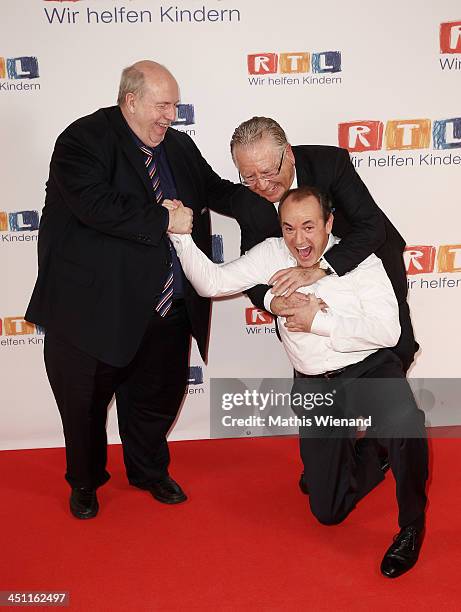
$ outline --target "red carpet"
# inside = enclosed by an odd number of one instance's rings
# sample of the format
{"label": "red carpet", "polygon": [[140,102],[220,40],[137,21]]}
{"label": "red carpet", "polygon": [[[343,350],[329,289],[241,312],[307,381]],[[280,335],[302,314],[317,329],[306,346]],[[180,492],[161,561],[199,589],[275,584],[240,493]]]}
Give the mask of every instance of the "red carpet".
{"label": "red carpet", "polygon": [[78,611],[281,610],[365,610],[459,610],[461,606],[461,442],[457,439],[431,440],[432,474],[426,538],[418,565],[406,575],[393,581],[380,577],[379,568],[381,558],[397,529],[393,479],[390,473],[383,484],[364,500],[342,525],[327,528],[317,523],[308,511],[307,501],[297,488],[300,465],[295,438],[277,438],[180,442],[172,443],[172,474],[190,495],[186,504],[170,507],[154,501],[149,494],[126,485],[120,447],[110,447],[109,463],[112,479],[99,493],[101,509],[98,518],[88,521],[75,520],[68,512],[68,488],[62,478],[64,449],[0,452],[0,472],[2,476],[0,590],[70,591],[70,609]]}

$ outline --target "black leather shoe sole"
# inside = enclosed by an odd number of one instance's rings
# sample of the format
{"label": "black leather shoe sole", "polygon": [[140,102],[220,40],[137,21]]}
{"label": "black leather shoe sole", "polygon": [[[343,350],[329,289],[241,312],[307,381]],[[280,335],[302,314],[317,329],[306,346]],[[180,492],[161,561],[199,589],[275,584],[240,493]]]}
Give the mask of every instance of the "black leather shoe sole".
{"label": "black leather shoe sole", "polygon": [[382,562],[381,567],[381,571],[382,575],[386,577],[391,579],[396,578],[402,575],[408,571],[413,568],[417,561],[417,558],[410,562],[407,560],[402,560],[386,558]]}
{"label": "black leather shoe sole", "polygon": [[178,504],[187,500],[187,496],[181,488],[172,478],[168,477],[167,479],[158,482],[149,487],[149,491],[156,500],[162,503],[169,504]]}
{"label": "black leather shoe sole", "polygon": [[94,508],[89,511],[86,511],[82,512],[77,509],[75,509],[71,505],[70,510],[73,516],[81,520],[91,519],[92,518],[96,517],[99,509],[99,507]]}
{"label": "black leather shoe sole", "polygon": [[382,575],[388,578],[396,578],[402,575],[414,567],[418,559],[424,536],[424,530],[420,530],[410,527],[401,530],[395,538],[394,542],[385,553],[380,567]]}
{"label": "black leather shoe sole", "polygon": [[178,504],[183,502],[187,500],[187,496],[185,494],[181,495],[164,495],[157,493],[152,489],[150,489],[152,496],[158,501],[162,503],[169,504]]}
{"label": "black leather shoe sole", "polygon": [[78,492],[73,490],[69,501],[70,511],[73,516],[81,520],[90,519],[96,517],[99,507],[95,491],[93,494],[87,493],[83,495]]}

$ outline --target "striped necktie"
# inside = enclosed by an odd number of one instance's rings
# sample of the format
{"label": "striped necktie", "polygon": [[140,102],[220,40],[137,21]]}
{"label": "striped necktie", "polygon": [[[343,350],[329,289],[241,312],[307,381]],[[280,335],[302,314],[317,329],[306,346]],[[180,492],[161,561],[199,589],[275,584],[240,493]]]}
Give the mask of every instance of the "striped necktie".
{"label": "striped necktie", "polygon": [[[152,185],[156,202],[160,205],[163,200],[163,193],[161,187],[159,174],[152,150],[142,145],[139,149],[144,153],[145,157],[144,163],[149,175]],[[167,278],[161,293],[159,301],[155,308],[161,317],[165,317],[172,305],[173,291],[173,265],[171,259]],[[171,243],[169,243],[170,248],[171,250]]]}

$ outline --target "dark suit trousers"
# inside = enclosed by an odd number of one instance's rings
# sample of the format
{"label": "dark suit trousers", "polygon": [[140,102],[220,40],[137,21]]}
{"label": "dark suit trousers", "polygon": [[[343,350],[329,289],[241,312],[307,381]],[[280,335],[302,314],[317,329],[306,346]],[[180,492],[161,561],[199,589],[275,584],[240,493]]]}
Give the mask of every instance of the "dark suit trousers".
{"label": "dark suit trousers", "polygon": [[399,511],[398,521],[401,528],[413,524],[422,528],[427,498],[425,489],[428,472],[428,452],[423,412],[417,407],[398,358],[389,349],[382,349],[358,364],[347,369],[344,375],[329,379],[295,379],[293,390],[299,392],[334,392],[335,401],[332,408],[317,408],[304,415],[314,420],[315,415],[330,415],[339,418],[371,417],[372,427],[368,429],[365,439],[356,444],[356,427],[327,425],[322,427],[313,426],[300,428],[300,450],[305,472],[304,478],[309,491],[309,501],[312,512],[321,523],[336,524],[344,520],[359,500],[384,479],[378,455],[380,445],[386,449],[396,485],[396,492]]}
{"label": "dark suit trousers", "polygon": [[167,317],[162,318],[154,311],[140,346],[132,362],[127,367],[119,368],[102,362],[81,351],[50,331],[46,332],[44,354],[47,373],[61,416],[65,438],[67,467],[66,478],[72,487],[96,488],[106,482],[110,476],[106,470],[107,452],[106,421],[108,404],[116,393],[119,428],[129,483],[147,489],[151,483],[168,473],[169,455],[166,436],[175,419],[182,402],[187,383],[190,342],[190,326],[183,300],[175,302]]}
{"label": "dark suit trousers", "polygon": [[397,345],[391,349],[401,360],[404,373],[406,373],[414,360],[414,355],[419,349],[419,344],[416,342],[410,315],[409,307],[406,300],[399,302],[399,315],[401,330],[401,334]]}

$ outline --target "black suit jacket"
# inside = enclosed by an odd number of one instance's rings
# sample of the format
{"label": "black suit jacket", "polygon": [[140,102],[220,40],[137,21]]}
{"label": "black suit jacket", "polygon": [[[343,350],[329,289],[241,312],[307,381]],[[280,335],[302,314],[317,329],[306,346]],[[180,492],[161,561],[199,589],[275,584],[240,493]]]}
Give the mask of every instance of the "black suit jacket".
{"label": "black suit jacket", "polygon": [[[135,144],[118,107],[109,107],[98,111],[73,123],[58,137],[52,157],[45,204],[39,230],[39,267],[37,280],[26,315],[27,319],[59,334],[75,346],[106,363],[119,367],[128,364],[135,355],[153,310],[155,297],[160,294],[169,268],[170,254],[166,233],[169,212],[155,204],[153,190],[144,165],[144,156]],[[165,150],[177,187],[178,198],[194,211],[193,238],[200,248],[211,257],[210,221],[208,205],[218,212],[230,214],[230,197],[237,193],[244,204],[247,199],[246,190],[218,177],[204,159],[191,139],[185,134],[169,128],[164,139]],[[194,335],[203,358],[206,354],[210,309],[210,300],[199,297],[185,280],[185,300]]]}
{"label": "black suit jacket", "polygon": [[[329,250],[325,258],[337,273],[341,276],[350,271],[373,252],[380,257],[391,281],[399,303],[405,302],[407,293],[406,275],[402,255],[405,244],[403,238],[377,205],[354,168],[347,151],[338,147],[314,145],[292,146],[294,154],[298,185],[307,185],[316,187],[330,196],[334,210],[333,234],[342,238],[341,243]],[[269,237],[281,237],[281,229],[275,207],[262,198],[244,201],[234,197],[233,206],[233,213],[240,225],[242,232],[241,250],[244,252]],[[264,309],[264,295],[269,287],[260,285],[247,292],[254,304]]]}

